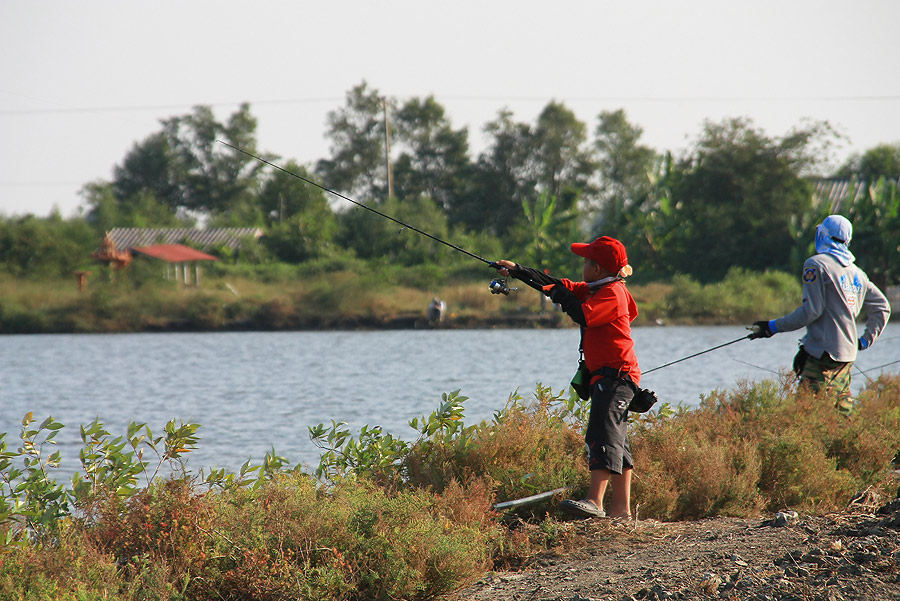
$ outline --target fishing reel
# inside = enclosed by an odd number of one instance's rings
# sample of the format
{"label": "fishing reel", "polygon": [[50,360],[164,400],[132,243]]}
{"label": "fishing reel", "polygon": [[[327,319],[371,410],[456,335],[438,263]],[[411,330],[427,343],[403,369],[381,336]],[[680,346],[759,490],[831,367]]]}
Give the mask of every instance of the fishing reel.
{"label": "fishing reel", "polygon": [[511,288],[508,284],[508,278],[494,278],[489,284],[489,288],[492,294],[498,294],[509,295],[511,290],[516,290],[516,288]]}

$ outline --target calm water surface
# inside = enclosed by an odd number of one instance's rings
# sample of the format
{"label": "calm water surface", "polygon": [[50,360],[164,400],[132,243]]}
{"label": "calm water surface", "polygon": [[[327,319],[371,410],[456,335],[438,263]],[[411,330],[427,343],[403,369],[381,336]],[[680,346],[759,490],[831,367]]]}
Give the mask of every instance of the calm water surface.
{"label": "calm water surface", "polygon": [[[7,432],[7,446],[16,448],[22,415],[31,410],[39,422],[49,414],[66,426],[57,437],[63,456],[62,472],[78,470],[79,426],[98,418],[114,436],[123,435],[129,421],[146,422],[157,435],[169,419],[201,423],[199,449],[191,454],[188,465],[195,471],[214,466],[235,470],[248,459],[258,462],[270,449],[312,470],[318,463],[319,451],[309,440],[307,426],[345,420],[355,434],[361,425],[379,426],[404,439],[416,434],[406,423],[412,418],[427,415],[439,405],[442,393],[460,390],[466,397],[466,424],[488,419],[503,406],[515,390],[526,399],[532,398],[538,381],[558,392],[566,387],[577,363],[577,329],[531,330],[501,329],[355,332],[283,332],[1,336],[0,341],[0,432]],[[648,374],[641,385],[656,390],[662,402],[694,406],[703,394],[717,388],[732,388],[740,381],[774,378],[779,370],[789,369],[800,332],[777,335],[769,340],[742,341]],[[743,327],[648,327],[634,329],[638,357],[644,371],[747,335]],[[863,371],[900,359],[900,327],[892,323],[873,347],[861,353],[856,364]],[[860,389],[867,379],[854,368],[854,390]],[[882,369],[897,372],[899,363]]]}

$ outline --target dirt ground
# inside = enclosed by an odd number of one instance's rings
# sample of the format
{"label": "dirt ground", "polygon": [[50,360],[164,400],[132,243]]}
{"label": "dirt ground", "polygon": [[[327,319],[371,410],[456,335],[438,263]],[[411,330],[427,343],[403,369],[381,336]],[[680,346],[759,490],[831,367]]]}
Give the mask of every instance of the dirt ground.
{"label": "dirt ground", "polygon": [[846,512],[821,516],[804,516],[785,511],[765,519],[716,518],[690,522],[663,523],[651,520],[616,521],[603,519],[575,520],[566,524],[584,544],[576,552],[538,557],[521,571],[492,574],[446,598],[450,601],[616,601],[686,599],[869,601],[900,600],[900,498],[884,505],[864,498],[851,505]]}

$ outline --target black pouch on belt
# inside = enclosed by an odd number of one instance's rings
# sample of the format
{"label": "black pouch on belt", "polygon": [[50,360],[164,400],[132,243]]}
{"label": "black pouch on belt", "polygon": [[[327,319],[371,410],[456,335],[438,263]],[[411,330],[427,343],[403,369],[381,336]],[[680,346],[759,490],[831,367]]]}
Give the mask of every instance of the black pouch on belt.
{"label": "black pouch on belt", "polygon": [[793,360],[793,370],[797,376],[800,376],[802,372],[809,354],[805,350],[805,348],[801,345],[798,351]]}

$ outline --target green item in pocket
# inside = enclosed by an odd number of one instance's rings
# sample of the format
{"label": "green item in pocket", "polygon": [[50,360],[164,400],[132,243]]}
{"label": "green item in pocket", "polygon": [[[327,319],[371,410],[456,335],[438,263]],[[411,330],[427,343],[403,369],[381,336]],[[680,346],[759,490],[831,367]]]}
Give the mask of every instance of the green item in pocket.
{"label": "green item in pocket", "polygon": [[579,361],[578,368],[571,381],[570,384],[581,399],[585,400],[590,397],[590,386],[591,374],[583,359]]}

